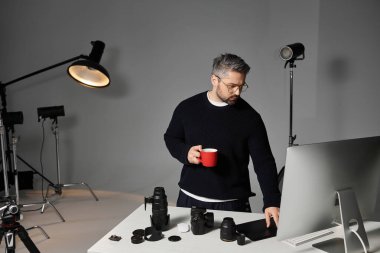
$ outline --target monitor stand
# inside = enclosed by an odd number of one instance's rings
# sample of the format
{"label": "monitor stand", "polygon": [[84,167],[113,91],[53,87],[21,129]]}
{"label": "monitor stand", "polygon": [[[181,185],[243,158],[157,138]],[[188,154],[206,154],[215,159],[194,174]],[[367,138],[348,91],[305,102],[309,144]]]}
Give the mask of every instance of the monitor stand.
{"label": "monitor stand", "polygon": [[[355,194],[355,192],[351,189],[347,189],[345,190],[337,191],[337,194],[339,202],[340,212],[340,216],[342,224],[343,232],[343,238],[336,238],[318,243],[312,245],[317,248],[323,251],[331,253],[360,253],[365,252],[364,246],[368,251],[369,247],[369,244],[367,236]],[[357,225],[354,228],[351,224],[354,223]],[[359,236],[361,239],[360,241]]]}

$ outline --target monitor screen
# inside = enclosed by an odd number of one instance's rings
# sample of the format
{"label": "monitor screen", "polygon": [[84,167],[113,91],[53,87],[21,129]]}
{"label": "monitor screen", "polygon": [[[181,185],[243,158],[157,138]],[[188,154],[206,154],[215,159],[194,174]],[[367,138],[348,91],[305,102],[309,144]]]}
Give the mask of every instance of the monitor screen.
{"label": "monitor screen", "polygon": [[285,167],[279,225],[276,239],[282,240],[299,236],[331,227],[340,215],[336,192],[341,190],[352,189],[355,194],[362,218],[366,220],[380,221],[380,137],[371,137],[288,147],[287,152]]}

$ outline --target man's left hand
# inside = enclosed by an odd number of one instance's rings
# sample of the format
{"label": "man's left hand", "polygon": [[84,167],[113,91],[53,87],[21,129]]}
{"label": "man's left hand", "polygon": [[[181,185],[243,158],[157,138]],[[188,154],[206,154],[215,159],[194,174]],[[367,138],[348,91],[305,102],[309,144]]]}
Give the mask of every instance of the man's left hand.
{"label": "man's left hand", "polygon": [[276,207],[267,207],[264,212],[265,212],[265,216],[267,228],[268,227],[270,226],[270,219],[272,216],[274,220],[277,227],[278,227],[279,218],[280,212],[280,208]]}

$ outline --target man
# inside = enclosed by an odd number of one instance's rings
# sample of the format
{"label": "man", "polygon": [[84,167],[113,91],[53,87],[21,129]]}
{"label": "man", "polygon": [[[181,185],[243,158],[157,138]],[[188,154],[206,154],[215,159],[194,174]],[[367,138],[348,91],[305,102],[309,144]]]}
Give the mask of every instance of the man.
{"label": "man", "polygon": [[[250,68],[241,57],[231,54],[223,54],[214,59],[211,77],[212,90],[198,94],[181,102],[175,110],[172,118],[164,137],[168,149],[172,156],[182,162],[183,166],[179,183],[180,189],[177,206],[184,207],[190,207],[195,206],[209,209],[252,212],[247,198],[255,195],[251,190],[248,170],[249,158],[251,156],[253,163],[263,195],[264,207],[263,207],[268,227],[271,216],[278,225],[279,216],[280,194],[278,187],[276,165],[270,147],[265,127],[260,115],[244,100],[239,95],[248,88],[245,80]],[[214,148],[218,150],[218,158],[217,167],[207,168],[200,163],[199,159],[202,148]]]}

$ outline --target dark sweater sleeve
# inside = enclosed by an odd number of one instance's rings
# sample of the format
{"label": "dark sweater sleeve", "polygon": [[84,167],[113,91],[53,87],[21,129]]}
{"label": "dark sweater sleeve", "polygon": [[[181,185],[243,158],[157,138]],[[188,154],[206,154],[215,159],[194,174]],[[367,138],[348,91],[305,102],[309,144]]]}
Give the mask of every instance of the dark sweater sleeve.
{"label": "dark sweater sleeve", "polygon": [[181,103],[175,110],[173,114],[172,118],[166,132],[164,136],[165,143],[171,155],[182,163],[185,164],[189,164],[187,157],[188,152],[191,147],[191,145],[185,143],[185,133],[183,124],[183,120],[181,117],[185,112],[181,108]]}
{"label": "dark sweater sleeve", "polygon": [[255,130],[251,135],[249,139],[249,148],[253,163],[254,169],[257,175],[258,181],[260,185],[261,190],[263,194],[263,199],[264,205],[263,210],[268,207],[280,207],[281,195],[278,186],[277,171],[275,162],[270,146],[265,126],[263,121],[261,117],[259,116],[256,121],[254,128]]}

